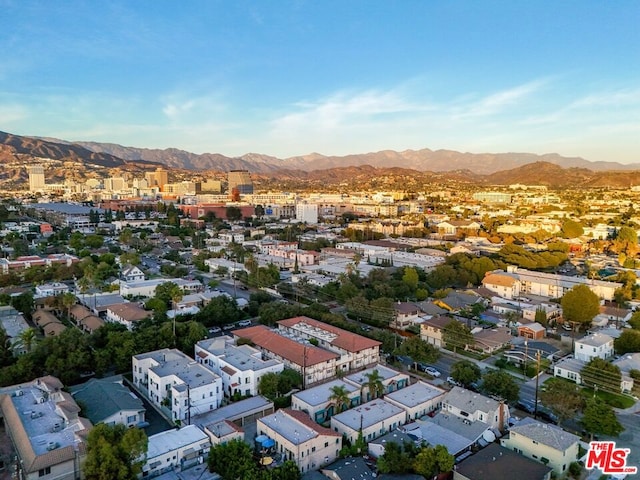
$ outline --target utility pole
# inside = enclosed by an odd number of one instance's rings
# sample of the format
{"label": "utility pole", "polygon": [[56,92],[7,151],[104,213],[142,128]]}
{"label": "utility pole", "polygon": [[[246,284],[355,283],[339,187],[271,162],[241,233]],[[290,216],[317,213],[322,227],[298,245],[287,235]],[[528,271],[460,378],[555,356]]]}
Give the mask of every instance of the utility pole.
{"label": "utility pole", "polygon": [[534,416],[534,419],[537,419],[538,407],[538,395],[539,381],[541,361],[541,352],[538,348],[536,357],[537,361],[536,377],[535,390]]}

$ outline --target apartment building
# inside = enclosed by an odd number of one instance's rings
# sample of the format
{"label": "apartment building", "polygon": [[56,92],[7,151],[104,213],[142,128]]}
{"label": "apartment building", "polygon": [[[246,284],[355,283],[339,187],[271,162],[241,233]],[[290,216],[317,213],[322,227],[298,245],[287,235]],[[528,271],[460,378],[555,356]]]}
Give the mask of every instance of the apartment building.
{"label": "apartment building", "polygon": [[287,409],[281,409],[270,415],[257,420],[257,432],[259,436],[263,434],[275,442],[275,451],[282,454],[286,460],[290,460],[296,463],[302,473],[315,470],[336,460],[342,447],[342,438],[340,434],[330,429],[321,426],[313,422],[304,412]]}
{"label": "apartment building", "polygon": [[132,358],[133,376],[133,382],[147,397],[154,404],[165,409],[174,421],[190,423],[191,416],[199,415],[219,407],[223,396],[223,388],[221,378],[210,370],[178,350],[165,348],[160,350],[137,355]]}
{"label": "apartment building", "polygon": [[331,417],[331,428],[336,432],[346,437],[352,444],[356,441],[361,433],[365,441],[369,441],[383,435],[406,423],[407,419],[407,414],[404,409],[382,399],[376,399]]}
{"label": "apartment building", "polygon": [[285,367],[283,363],[274,359],[263,359],[263,353],[259,350],[248,345],[236,346],[232,337],[222,336],[197,342],[195,346],[195,357],[197,362],[205,366],[221,377],[222,381],[224,394],[229,397],[237,394],[254,396],[258,394],[258,387],[261,377],[268,373],[281,373]]}
{"label": "apartment building", "polygon": [[509,408],[507,404],[457,386],[446,394],[442,401],[442,411],[469,421],[479,421],[499,430],[504,430],[508,424],[509,414]]}

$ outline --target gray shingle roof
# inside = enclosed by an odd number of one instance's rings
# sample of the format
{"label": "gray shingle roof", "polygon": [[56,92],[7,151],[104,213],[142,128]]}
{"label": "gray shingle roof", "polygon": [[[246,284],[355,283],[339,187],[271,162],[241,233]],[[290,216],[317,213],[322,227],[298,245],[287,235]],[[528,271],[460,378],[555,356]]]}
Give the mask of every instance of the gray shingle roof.
{"label": "gray shingle roof", "polygon": [[510,428],[510,432],[515,432],[516,434],[524,436],[541,444],[543,444],[560,451],[564,451],[580,440],[578,436],[565,431],[558,427],[553,425],[543,423],[528,417],[522,420]]}
{"label": "gray shingle roof", "polygon": [[145,409],[142,401],[133,395],[130,390],[123,385],[121,376],[115,376],[102,379],[92,379],[85,383],[70,389],[74,399],[81,402],[84,406],[86,416],[94,423],[98,423],[123,410],[141,411]]}

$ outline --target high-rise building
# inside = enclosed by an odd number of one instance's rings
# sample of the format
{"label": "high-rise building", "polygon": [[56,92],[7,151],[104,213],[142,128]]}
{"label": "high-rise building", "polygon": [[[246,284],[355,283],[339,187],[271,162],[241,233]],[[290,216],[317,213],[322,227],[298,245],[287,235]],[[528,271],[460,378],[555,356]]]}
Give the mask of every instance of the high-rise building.
{"label": "high-rise building", "polygon": [[147,181],[149,187],[159,187],[160,190],[163,190],[164,186],[168,183],[168,171],[161,167],[159,167],[153,172],[145,172],[145,178]]}
{"label": "high-rise building", "polygon": [[126,184],[124,178],[120,177],[110,177],[104,180],[104,184],[105,190],[110,191],[121,191],[126,188]]}
{"label": "high-rise building", "polygon": [[228,193],[232,194],[234,189],[236,189],[238,194],[243,195],[249,194],[253,194],[253,185],[252,181],[251,176],[248,170],[231,170],[228,174]]}
{"label": "high-rise building", "polygon": [[34,165],[32,166],[28,166],[27,169],[29,177],[29,191],[37,191],[45,189],[45,178],[44,167],[41,165]]}
{"label": "high-rise building", "polygon": [[312,224],[318,224],[318,204],[311,204],[304,202],[296,204],[296,220],[303,223]]}

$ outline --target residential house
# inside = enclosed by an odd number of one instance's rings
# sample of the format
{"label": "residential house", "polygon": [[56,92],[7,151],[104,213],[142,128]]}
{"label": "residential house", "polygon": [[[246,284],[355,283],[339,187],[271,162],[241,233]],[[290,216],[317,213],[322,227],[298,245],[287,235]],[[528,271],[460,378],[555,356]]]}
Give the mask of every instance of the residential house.
{"label": "residential house", "polygon": [[34,298],[42,298],[61,295],[70,291],[69,286],[63,283],[58,282],[54,282],[35,286],[35,291]]}
{"label": "residential house", "polygon": [[290,460],[296,463],[301,472],[307,472],[311,470],[315,470],[336,460],[342,447],[342,436],[330,429],[321,426],[312,421],[306,413],[289,409],[281,409],[270,415],[257,420],[257,435],[265,435],[275,442],[274,448],[276,452],[282,454],[285,460]]}
{"label": "residential house", "polygon": [[486,354],[490,354],[495,352],[500,349],[508,346],[513,338],[510,329],[506,327],[497,327],[485,329],[480,328],[472,330],[474,340],[473,349]]}
{"label": "residential house", "polygon": [[369,441],[383,435],[401,425],[405,425],[407,415],[404,409],[382,399],[376,399],[338,414],[331,417],[331,428],[336,432],[346,437],[352,444],[356,441],[361,433],[365,441]]}
{"label": "residential house", "polygon": [[[236,436],[244,439],[244,427],[253,423],[259,418],[272,414],[274,411],[274,403],[263,396],[258,395],[234,402],[216,409],[193,415],[191,419],[191,423],[197,425],[205,431],[209,436],[213,444],[222,443]],[[221,429],[222,422],[231,422],[236,428],[236,433],[228,432],[225,433],[226,426]],[[246,439],[250,441],[254,439]]]}
{"label": "residential house", "polygon": [[595,333],[590,335],[586,336],[581,339],[576,339],[574,345],[574,354],[576,359],[586,362],[588,362],[594,358],[608,359],[614,356],[614,342],[613,338],[607,335],[599,333]]}
{"label": "residential house", "polygon": [[106,321],[114,323],[118,323],[126,326],[128,330],[132,330],[137,323],[152,316],[152,312],[140,307],[137,303],[129,302],[127,303],[112,305],[106,308]]}
{"label": "residential house", "polygon": [[240,338],[246,338],[269,359],[275,359],[283,363],[286,367],[291,368],[301,373],[305,387],[335,377],[336,373],[337,363],[340,358],[340,354],[306,343],[302,343],[262,325],[231,331],[236,340]]}
{"label": "residential house", "polygon": [[114,305],[122,304],[128,302],[121,295],[112,293],[105,293],[101,294],[81,294],[77,296],[81,304],[85,306],[91,310],[93,314],[103,319],[106,318],[107,307]]}
{"label": "residential house", "polygon": [[491,430],[490,426],[483,422],[477,421],[469,421],[441,411],[432,417],[428,416],[403,426],[403,430],[414,438],[418,444],[426,443],[431,446],[442,445],[457,459],[466,455],[475,447],[486,446],[485,436],[495,439],[495,435]]}
{"label": "residential house", "polygon": [[444,345],[442,332],[446,326],[455,320],[450,317],[444,316],[437,316],[423,321],[420,326],[420,336],[422,340],[441,349]]}
{"label": "residential house", "polygon": [[194,425],[187,425],[181,428],[168,430],[148,437],[148,448],[142,470],[142,476],[146,478],[158,476],[164,473],[178,471],[182,471],[206,461],[211,445],[209,438],[201,429]]}
{"label": "residential house", "polygon": [[122,270],[120,276],[121,279],[126,282],[137,282],[145,280],[145,275],[143,271],[139,267],[130,265],[126,265]]}
{"label": "residential house", "polygon": [[454,470],[453,480],[492,480],[513,478],[515,474],[519,480],[550,480],[552,469],[526,457],[494,443],[483,449],[459,463]]}
{"label": "residential house", "polygon": [[339,328],[332,325],[303,316],[278,321],[278,330],[297,339],[310,341],[314,340],[319,347],[338,353],[340,357],[336,361],[336,368],[344,373],[378,363],[380,359],[380,348],[381,342]]}
{"label": "residential house", "polygon": [[481,421],[501,431],[506,428],[509,417],[509,409],[508,404],[465,389],[461,387],[454,386],[444,397],[442,401],[442,411],[470,421]]}
{"label": "residential house", "polygon": [[283,363],[274,359],[264,359],[261,351],[248,345],[242,345],[236,346],[229,335],[198,341],[195,346],[195,357],[197,361],[205,366],[222,378],[224,394],[231,397],[235,394],[257,396],[259,383],[262,376],[268,373],[281,373],[285,367]]}
{"label": "residential house", "polygon": [[42,329],[45,336],[56,336],[63,332],[66,328],[66,327],[51,311],[40,309],[33,313],[32,318],[36,325]]}
{"label": "residential house", "polygon": [[222,400],[222,382],[220,377],[205,367],[178,350],[165,348],[163,349],[133,356],[133,383],[156,406],[166,408],[173,420],[188,421],[190,417],[218,408]]}
{"label": "residential house", "polygon": [[79,304],[74,304],[70,310],[70,318],[84,331],[88,333],[92,333],[105,324],[105,321],[99,317],[93,314],[93,312],[83,305]]}
{"label": "residential house", "polygon": [[578,459],[580,438],[554,425],[543,423],[527,417],[510,428],[508,436],[502,438],[500,443],[503,447],[507,448],[552,468],[555,474],[559,477],[567,472],[570,464]]}
{"label": "residential house", "polygon": [[477,304],[483,310],[485,306],[485,299],[481,296],[475,293],[470,293],[455,291],[448,293],[446,297],[437,301],[437,304],[451,312],[472,311]]}
{"label": "residential house", "polygon": [[578,385],[582,385],[581,371],[586,364],[584,361],[569,357],[565,357],[554,365],[554,376],[564,378],[573,381]]}
{"label": "residential house", "polygon": [[331,398],[333,394],[331,390],[335,387],[343,387],[347,393],[349,398],[349,403],[343,407],[350,408],[360,403],[360,388],[350,383],[339,379],[336,379],[295,393],[291,397],[291,409],[305,412],[313,420],[318,423],[323,423],[327,421],[334,415],[339,412],[335,400]]}
{"label": "residential house", "polygon": [[387,402],[391,403],[405,410],[406,411],[408,420],[415,420],[440,408],[442,400],[446,391],[422,381],[419,381],[402,389],[387,394],[383,397]]}
{"label": "residential house", "polygon": [[25,480],[72,479],[79,477],[87,452],[87,436],[92,426],[89,420],[79,416],[80,408],[69,393],[64,392],[62,383],[56,377],[46,376],[33,381],[0,389],[0,411],[6,432],[15,452],[20,478]]}
{"label": "residential house", "polygon": [[374,399],[372,394],[369,390],[369,380],[375,371],[380,378],[383,389],[382,394],[388,394],[407,387],[410,383],[410,378],[408,374],[404,373],[383,365],[378,364],[361,371],[350,374],[344,377],[343,380],[359,388],[361,395],[360,403]]}
{"label": "residential house", "polygon": [[137,397],[125,386],[121,375],[98,379],[93,378],[83,384],[71,387],[70,392],[74,399],[82,404],[85,414],[93,424],[103,423],[111,425],[120,424],[130,427],[141,426],[146,423],[145,416],[146,410],[142,401]]}
{"label": "residential house", "polygon": [[394,312],[394,316],[391,322],[391,327],[402,330],[404,330],[418,322],[420,310],[417,305],[410,302],[398,302],[393,305]]}

